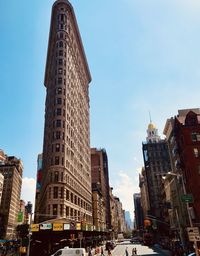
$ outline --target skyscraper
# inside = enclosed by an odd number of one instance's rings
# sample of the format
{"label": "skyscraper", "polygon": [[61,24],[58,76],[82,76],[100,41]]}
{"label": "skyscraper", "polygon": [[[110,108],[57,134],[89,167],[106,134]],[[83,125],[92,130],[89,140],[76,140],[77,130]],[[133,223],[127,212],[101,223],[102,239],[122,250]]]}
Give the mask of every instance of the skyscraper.
{"label": "skyscraper", "polygon": [[44,136],[43,147],[42,172],[41,186],[36,208],[37,208],[36,220],[40,221],[57,218],[65,218],[70,221],[73,220],[80,220],[83,216],[87,223],[92,223],[92,207],[91,184],[90,145],[89,110],[89,85],[91,78],[79,31],[72,5],[66,0],[57,0],[54,4],[52,10],[51,22],[45,76],[46,95]]}
{"label": "skyscraper", "polygon": [[22,161],[13,156],[7,156],[1,150],[0,155],[2,159],[0,163],[0,172],[4,177],[2,196],[0,208],[0,238],[16,239],[16,233],[17,219],[20,208],[20,200],[22,181],[22,176],[23,168]]}
{"label": "skyscraper", "polygon": [[149,125],[148,125],[146,142],[144,142],[142,146],[145,172],[144,172],[147,185],[148,196],[149,204],[148,214],[159,220],[162,219],[162,213],[161,209],[162,199],[161,191],[162,187],[162,176],[171,170],[168,147],[166,140],[159,138],[158,131],[155,125],[151,121]]}

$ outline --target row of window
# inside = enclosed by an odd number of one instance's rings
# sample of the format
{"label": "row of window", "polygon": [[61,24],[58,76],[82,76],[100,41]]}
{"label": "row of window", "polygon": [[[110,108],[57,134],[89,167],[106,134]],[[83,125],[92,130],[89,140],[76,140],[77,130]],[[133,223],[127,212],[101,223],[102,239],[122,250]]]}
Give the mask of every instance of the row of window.
{"label": "row of window", "polygon": [[195,142],[200,141],[200,133],[198,132],[192,132],[191,134],[191,138],[193,142]]}
{"label": "row of window", "polygon": [[[53,212],[52,212],[54,216],[59,216],[57,215],[63,216],[63,215],[67,217],[69,217],[69,216],[73,218],[74,218],[81,215],[81,212],[75,209],[71,208],[67,206],[65,208],[65,213],[64,210],[64,206],[62,205],[53,204]],[[51,214],[50,211],[50,204],[48,207],[48,212],[49,216]],[[58,205],[59,207],[59,212],[58,209]]]}
{"label": "row of window", "polygon": [[85,209],[87,210],[91,210],[91,209],[90,205],[74,194],[68,190],[67,189],[64,195],[64,187],[60,187],[54,186],[53,189],[49,188],[49,199],[65,199],[76,205],[80,206],[80,207]]}

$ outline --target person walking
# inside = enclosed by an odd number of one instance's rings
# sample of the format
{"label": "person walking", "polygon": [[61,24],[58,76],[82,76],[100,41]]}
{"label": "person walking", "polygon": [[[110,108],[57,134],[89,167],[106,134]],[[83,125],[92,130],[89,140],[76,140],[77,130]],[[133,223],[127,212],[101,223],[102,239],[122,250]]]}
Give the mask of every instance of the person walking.
{"label": "person walking", "polygon": [[125,254],[125,256],[129,256],[128,249],[128,247],[126,247]]}
{"label": "person walking", "polygon": [[110,248],[108,248],[108,256],[112,256]]}
{"label": "person walking", "polygon": [[104,256],[103,246],[102,248],[101,246],[101,256]]}

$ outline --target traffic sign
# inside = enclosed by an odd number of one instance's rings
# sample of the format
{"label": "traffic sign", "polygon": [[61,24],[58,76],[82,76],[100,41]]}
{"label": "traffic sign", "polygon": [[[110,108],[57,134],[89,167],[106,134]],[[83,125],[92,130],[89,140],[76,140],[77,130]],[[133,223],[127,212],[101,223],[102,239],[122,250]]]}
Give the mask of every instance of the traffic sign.
{"label": "traffic sign", "polygon": [[183,194],[185,195],[181,195],[181,201],[187,203],[192,203],[193,202],[193,198],[192,194]]}
{"label": "traffic sign", "polygon": [[200,241],[200,239],[199,228],[197,227],[188,227],[187,230],[189,241]]}

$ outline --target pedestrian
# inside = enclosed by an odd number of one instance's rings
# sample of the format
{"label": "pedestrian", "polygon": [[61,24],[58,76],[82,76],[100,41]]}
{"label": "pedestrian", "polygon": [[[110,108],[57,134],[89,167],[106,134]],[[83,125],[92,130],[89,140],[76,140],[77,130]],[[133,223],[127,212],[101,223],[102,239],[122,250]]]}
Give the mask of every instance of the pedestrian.
{"label": "pedestrian", "polygon": [[134,254],[137,255],[137,250],[138,249],[134,248]]}
{"label": "pedestrian", "polygon": [[101,256],[104,256],[103,246],[102,248],[101,246]]}
{"label": "pedestrian", "polygon": [[132,251],[132,256],[136,255],[135,254],[135,248],[133,248]]}
{"label": "pedestrian", "polygon": [[108,248],[108,256],[112,256],[110,248]]}
{"label": "pedestrian", "polygon": [[89,247],[88,254],[88,256],[92,256],[91,247]]}
{"label": "pedestrian", "polygon": [[129,256],[128,252],[128,248],[126,246],[125,255],[125,256]]}

